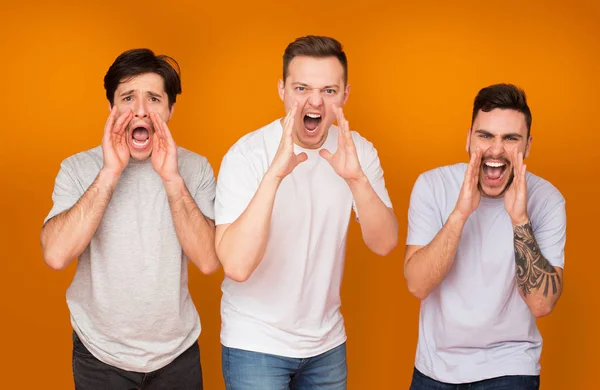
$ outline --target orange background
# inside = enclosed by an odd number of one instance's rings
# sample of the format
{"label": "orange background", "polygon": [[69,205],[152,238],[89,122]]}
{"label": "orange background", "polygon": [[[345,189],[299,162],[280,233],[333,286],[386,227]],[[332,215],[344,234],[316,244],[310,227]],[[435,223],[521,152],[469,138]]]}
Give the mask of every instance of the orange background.
{"label": "orange background", "polygon": [[[555,184],[567,199],[568,231],[564,294],[553,315],[539,321],[545,341],[542,362],[542,389],[594,389],[600,347],[599,318],[596,308],[598,222],[600,218],[598,180],[600,130],[597,119],[599,104],[599,2],[542,3],[413,1],[301,2],[243,3],[150,0],[133,2],[23,1],[18,5],[3,3],[0,20],[2,58],[0,194],[2,276],[0,286],[2,351],[0,358],[1,388],[72,388],[70,323],[64,295],[76,268],[72,265],[62,272],[52,271],[43,264],[38,236],[42,221],[50,208],[54,179],[63,158],[99,144],[108,111],[101,79],[117,54],[134,47],[147,47],[172,56],[181,64],[183,86],[170,127],[179,145],[207,156],[216,172],[227,149],[241,136],[284,114],[276,89],[284,47],[299,35],[328,34],[341,40],[349,57],[350,98],[345,111],[351,126],[372,141],[378,149],[400,224],[400,247],[384,259],[370,254],[361,240],[357,224],[352,224],[342,296],[348,335],[349,389],[408,389],[417,341],[418,301],[409,295],[401,273],[409,193],[419,172],[468,159],[464,147],[473,99],[479,88],[497,82],[514,82],[526,89],[533,113],[533,145],[527,168]],[[201,344],[205,389],[223,389],[220,361],[219,306],[222,271],[205,278],[194,267],[189,278],[190,289],[203,321]]]}

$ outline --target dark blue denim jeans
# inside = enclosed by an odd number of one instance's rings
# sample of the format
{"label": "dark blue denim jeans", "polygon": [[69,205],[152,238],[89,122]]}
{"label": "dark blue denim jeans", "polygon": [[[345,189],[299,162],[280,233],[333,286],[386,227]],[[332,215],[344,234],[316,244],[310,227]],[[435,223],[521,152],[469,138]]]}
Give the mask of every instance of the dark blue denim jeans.
{"label": "dark blue denim jeans", "polygon": [[291,358],[225,347],[222,347],[222,358],[223,374],[227,390],[345,390],[347,385],[346,343],[319,355],[308,358]]}
{"label": "dark blue denim jeans", "polygon": [[135,390],[139,389],[148,390],[168,389],[173,390],[203,390],[199,346],[197,342],[165,367],[150,373],[142,373],[126,371],[104,363],[93,356],[73,331],[73,371],[76,390]]}
{"label": "dark blue denim jeans", "polygon": [[470,383],[460,384],[448,384],[431,379],[420,372],[415,367],[410,390],[539,390],[540,382],[540,376],[523,376],[519,375],[498,377]]}

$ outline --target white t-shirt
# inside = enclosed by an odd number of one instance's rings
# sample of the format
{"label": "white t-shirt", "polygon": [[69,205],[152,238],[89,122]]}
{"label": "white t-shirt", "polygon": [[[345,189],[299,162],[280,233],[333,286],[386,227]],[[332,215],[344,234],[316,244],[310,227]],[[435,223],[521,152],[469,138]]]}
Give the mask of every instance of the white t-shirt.
{"label": "white t-shirt", "polygon": [[[247,281],[239,283],[225,277],[222,288],[221,314],[222,318],[221,343],[228,347],[289,357],[302,358],[314,356],[336,347],[347,339],[340,309],[340,286],[345,255],[347,233],[353,202],[352,194],[345,180],[338,176],[328,162],[318,154],[319,150],[309,150],[295,146],[295,153],[306,152],[309,159],[300,164],[281,183],[275,198],[268,241],[264,257]],[[217,225],[233,223],[247,207],[276,153],[282,136],[282,126],[277,119],[270,124],[241,138],[225,155],[218,175],[215,211]],[[391,207],[376,149],[356,132],[351,132],[361,165],[375,191],[387,206]],[[332,125],[323,147],[333,153],[337,150],[338,128]]]}
{"label": "white t-shirt", "polygon": [[[449,383],[466,383],[506,375],[539,375],[542,338],[536,325],[536,320],[519,294],[515,279],[515,266],[512,223],[504,207],[504,199],[482,198],[478,207],[465,224],[453,265],[445,279],[421,304],[418,345],[415,365],[418,370],[436,380]],[[456,204],[466,170],[467,164],[462,163],[435,169],[420,175],[415,184],[410,201],[407,245],[426,246],[442,228]],[[540,177],[527,172],[528,211],[536,240],[544,257],[554,266],[563,268],[566,231],[565,200],[556,188]]]}

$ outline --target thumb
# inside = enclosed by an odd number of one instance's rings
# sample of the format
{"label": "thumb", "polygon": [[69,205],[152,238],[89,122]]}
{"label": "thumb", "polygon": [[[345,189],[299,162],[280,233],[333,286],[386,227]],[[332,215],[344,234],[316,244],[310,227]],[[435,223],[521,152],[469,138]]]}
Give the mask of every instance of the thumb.
{"label": "thumb", "polygon": [[330,162],[333,156],[327,149],[322,149],[319,151],[319,155],[323,158]]}
{"label": "thumb", "polygon": [[296,156],[296,164],[299,164],[307,160],[308,158],[307,154],[304,152],[301,153],[297,155]]}

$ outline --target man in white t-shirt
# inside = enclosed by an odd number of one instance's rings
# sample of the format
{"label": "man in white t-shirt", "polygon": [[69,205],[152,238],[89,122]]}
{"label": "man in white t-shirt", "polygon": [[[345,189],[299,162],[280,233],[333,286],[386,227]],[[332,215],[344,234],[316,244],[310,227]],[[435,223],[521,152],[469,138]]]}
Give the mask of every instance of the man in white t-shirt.
{"label": "man in white t-shirt", "polygon": [[[225,155],[219,172],[215,205],[217,253],[225,271],[221,311],[222,319],[221,337],[223,373],[227,390],[310,389],[345,389],[347,374],[344,321],[340,311],[340,291],[348,227],[352,208],[359,219],[364,240],[371,250],[380,255],[387,255],[397,244],[397,223],[385,185],[381,166],[375,149],[371,143],[349,128],[341,109],[348,97],[347,60],[340,43],[329,37],[307,36],[295,40],[286,49],[283,58],[283,78],[279,82],[279,94],[284,103],[286,116],[242,137]],[[331,124],[337,119],[338,127]]]}
{"label": "man in white t-shirt", "polygon": [[411,390],[457,389],[459,383],[473,390],[500,389],[521,390],[538,389],[542,340],[535,319],[547,315],[552,311],[562,292],[566,223],[565,200],[557,189],[544,179],[527,172],[523,160],[529,153],[532,140],[530,133],[532,118],[524,91],[506,83],[483,88],[475,98],[471,126],[467,139],[467,150],[471,156],[469,164],[461,163],[432,170],[419,175],[410,199],[408,236],[404,271],[409,291],[421,300],[418,344]]}

